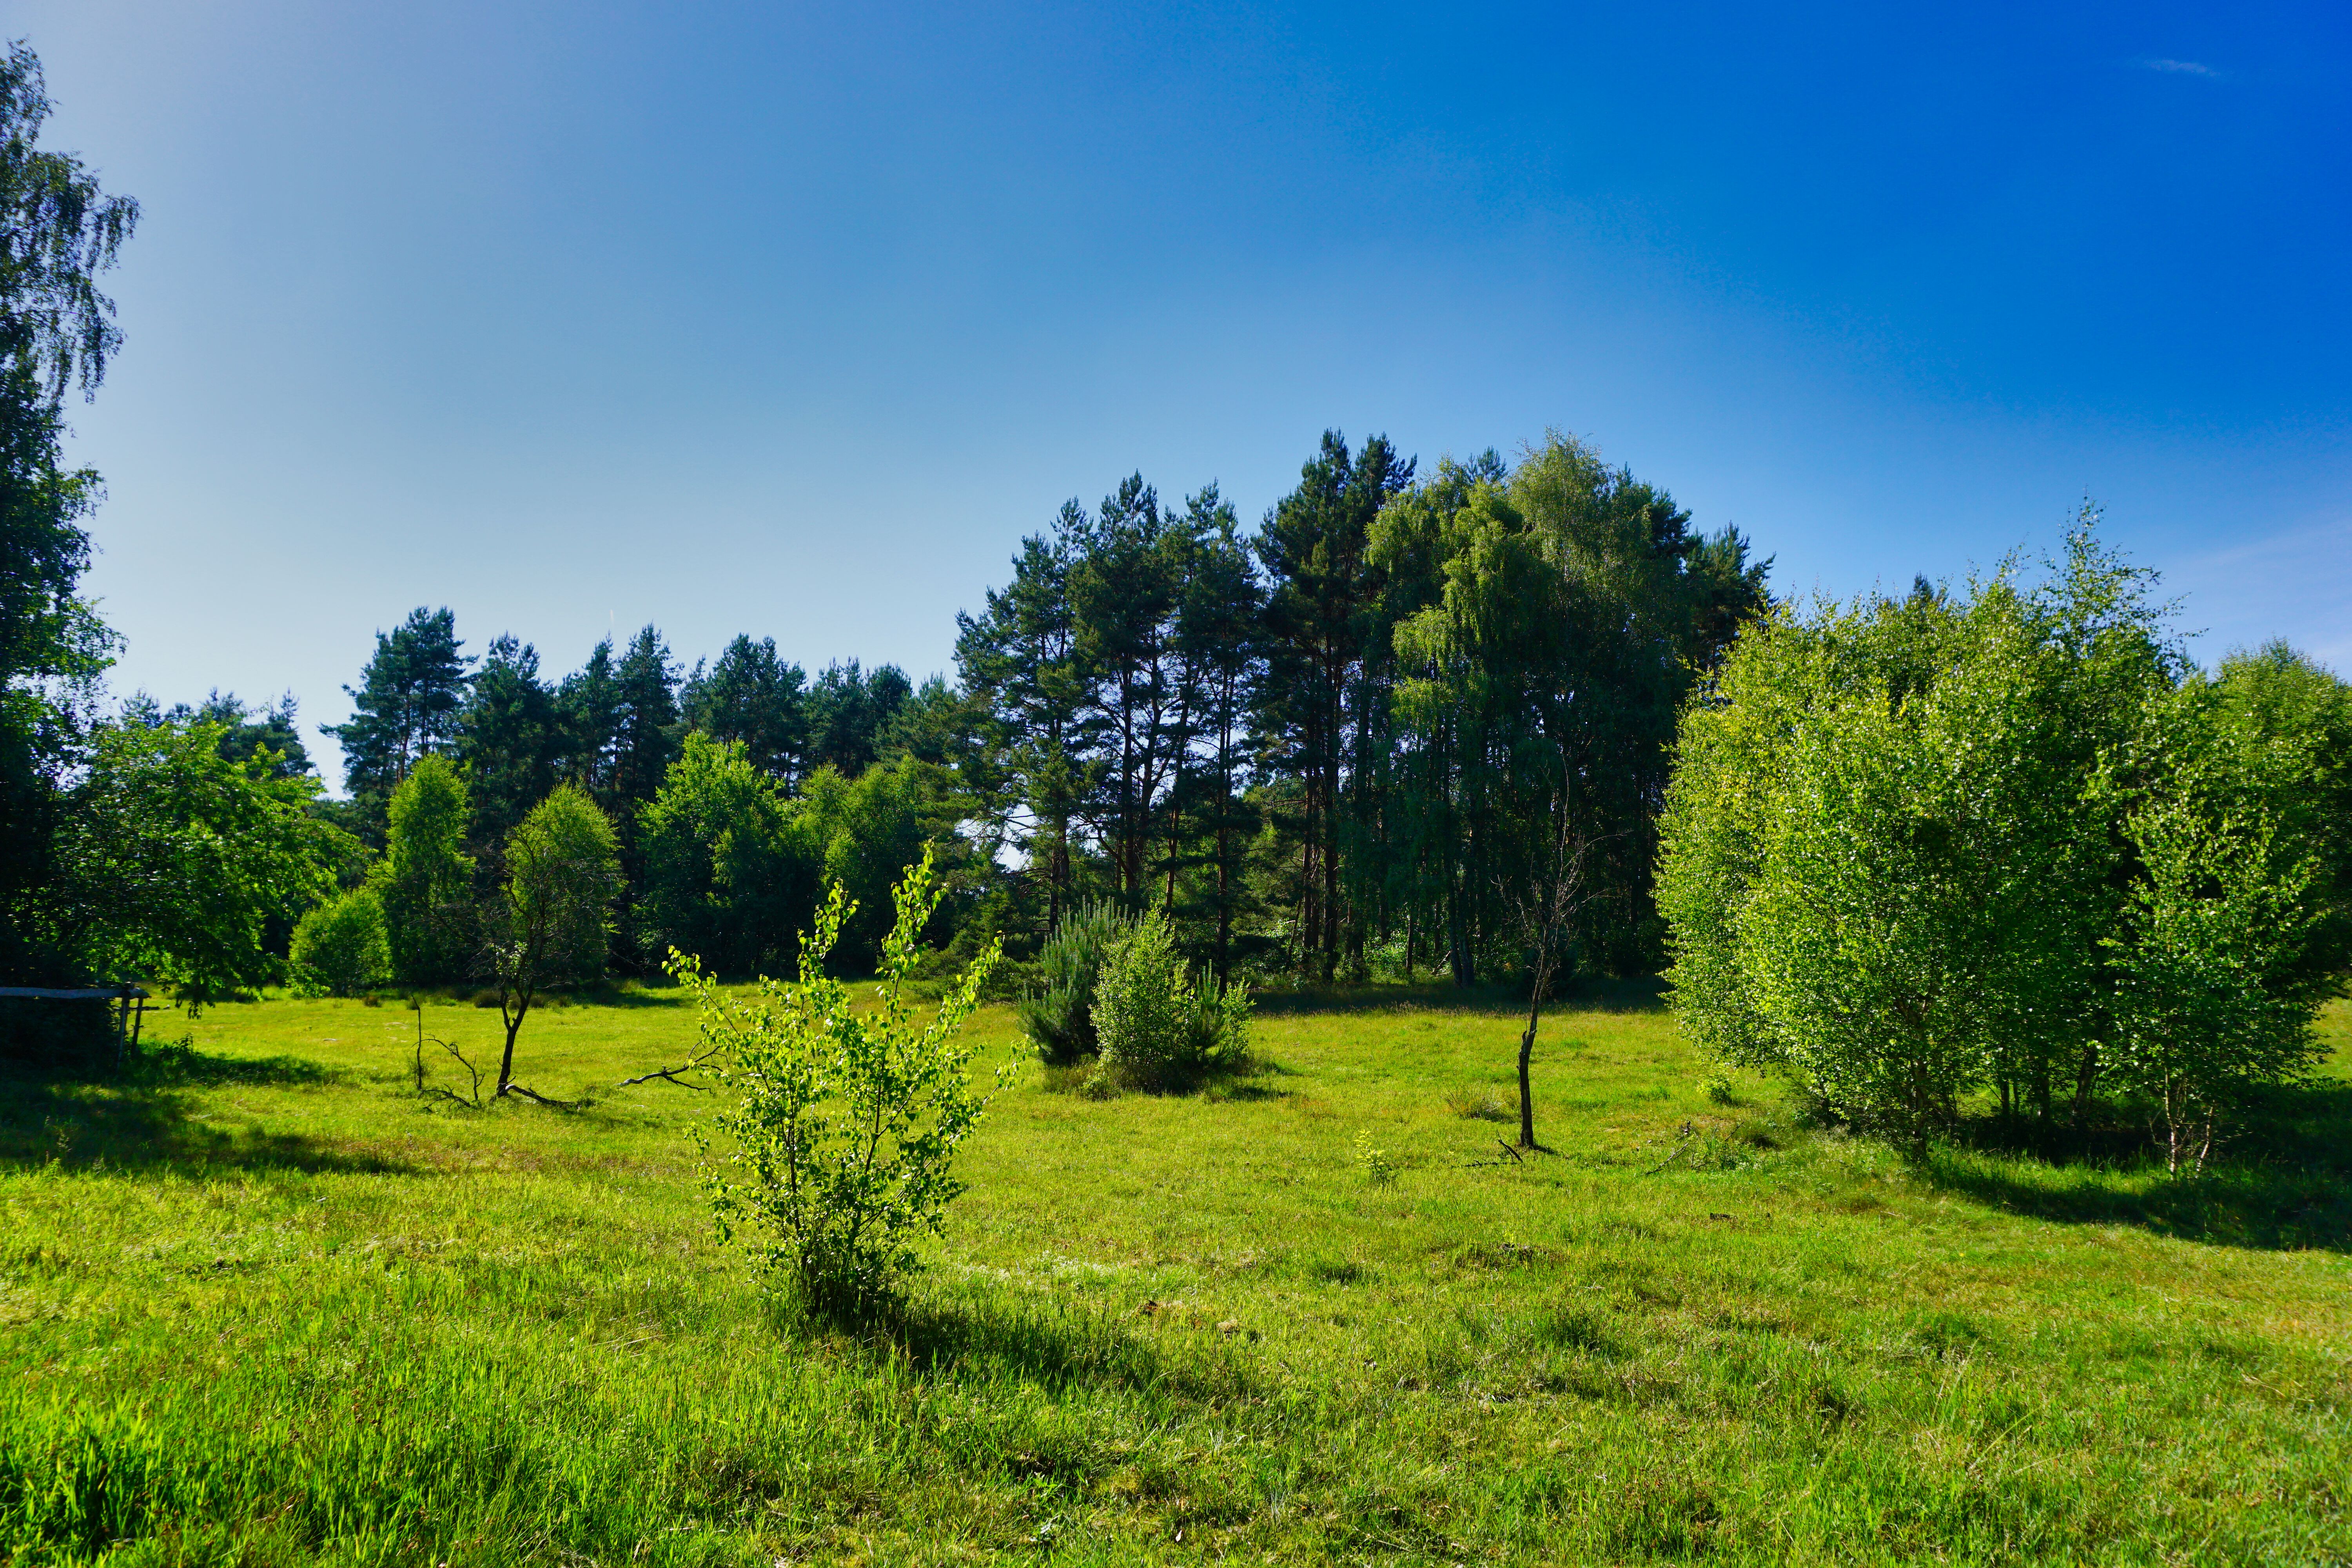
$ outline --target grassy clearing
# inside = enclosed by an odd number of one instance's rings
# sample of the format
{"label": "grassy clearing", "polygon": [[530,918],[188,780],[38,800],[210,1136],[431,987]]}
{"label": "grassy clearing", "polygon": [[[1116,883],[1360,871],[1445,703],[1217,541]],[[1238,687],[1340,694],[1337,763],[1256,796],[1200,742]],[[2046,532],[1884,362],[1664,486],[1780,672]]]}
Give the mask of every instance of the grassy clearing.
{"label": "grassy clearing", "polygon": [[[195,1052],[127,1091],[15,1079],[0,1089],[0,1553],[29,1563],[942,1563],[1007,1554],[1076,1563],[1208,1560],[2305,1562],[2352,1557],[2352,1152],[2345,1089],[2282,1101],[2298,1157],[2190,1188],[2140,1169],[2053,1166],[1957,1148],[1916,1169],[1876,1144],[1803,1132],[1756,1081],[1712,1103],[1696,1057],[1657,1010],[1580,1011],[1549,1020],[1538,1053],[1539,1132],[1559,1155],[1516,1164],[1500,1152],[1517,1024],[1504,1014],[1394,993],[1265,1007],[1259,1073],[1199,1098],[1083,1100],[1028,1074],[985,1121],[963,1170],[973,1185],[905,1323],[859,1339],[782,1320],[709,1238],[682,1131],[700,1098],[664,1085],[596,1089],[677,1056],[691,1020],[661,994],[535,1015],[523,1037],[524,1082],[590,1108],[461,1110],[413,1096],[410,1014],[331,1001],[222,1005],[194,1025]],[[488,1050],[495,1015],[446,1005],[426,1028]],[[1390,1184],[1368,1183],[1351,1151],[1365,1131],[1398,1168]],[[1014,1048],[1009,1008],[978,1019],[994,1051]],[[2326,1019],[2347,1066],[2352,1012]]]}

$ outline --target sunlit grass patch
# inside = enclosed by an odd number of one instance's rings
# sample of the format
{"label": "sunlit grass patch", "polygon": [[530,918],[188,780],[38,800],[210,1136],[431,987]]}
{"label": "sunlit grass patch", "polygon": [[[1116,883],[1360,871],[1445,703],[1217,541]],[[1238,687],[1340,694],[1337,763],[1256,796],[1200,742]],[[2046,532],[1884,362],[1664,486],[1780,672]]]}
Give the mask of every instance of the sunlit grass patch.
{"label": "sunlit grass patch", "polygon": [[[935,1266],[894,1315],[852,1329],[806,1321],[762,1295],[710,1237],[684,1131],[707,1098],[662,1083],[616,1090],[614,1080],[677,1056],[691,1021],[670,992],[535,1016],[522,1041],[536,1082],[588,1108],[461,1110],[413,1092],[414,1014],[352,1002],[276,1002],[208,1009],[187,1052],[114,1086],[13,1080],[0,1104],[0,1534],[16,1561],[756,1563],[789,1561],[1465,1561],[2319,1562],[2350,1552],[2346,1185],[2321,1157],[2170,1183],[2147,1162],[2048,1163],[1991,1147],[1937,1147],[1923,1164],[1874,1141],[1808,1127],[1762,1083],[1723,1106],[1664,1014],[1631,1004],[1550,1020],[1536,1058],[1538,1133],[1558,1154],[1510,1161],[1454,1097],[1491,1094],[1516,1119],[1516,1018],[1505,1000],[1350,996],[1262,1011],[1255,1094],[1076,1096],[1028,1066],[976,1134]],[[488,1026],[464,997],[427,1004],[425,1027],[475,1045]],[[984,1063],[1026,1053],[1001,1006],[978,1017]],[[1360,1132],[1394,1165],[1375,1185],[1353,1155]],[[2325,1131],[2327,1091],[2278,1113]]]}

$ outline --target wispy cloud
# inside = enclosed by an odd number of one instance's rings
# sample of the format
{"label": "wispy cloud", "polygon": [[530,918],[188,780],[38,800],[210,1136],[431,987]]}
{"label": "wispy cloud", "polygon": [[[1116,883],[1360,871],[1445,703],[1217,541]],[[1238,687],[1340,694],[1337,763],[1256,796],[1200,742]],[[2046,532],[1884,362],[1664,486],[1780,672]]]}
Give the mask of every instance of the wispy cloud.
{"label": "wispy cloud", "polygon": [[2160,72],[2192,75],[2218,79],[2224,73],[2200,62],[2167,58],[2144,58],[2135,62],[2139,68]]}
{"label": "wispy cloud", "polygon": [[2280,637],[2341,673],[2352,669],[2352,626],[2347,626],[2343,607],[2352,601],[2352,518],[2338,518],[2177,555],[2164,562],[2163,593],[2184,595],[2184,622],[2196,632],[2193,640],[2200,657],[2210,662],[2232,648],[2256,647]]}

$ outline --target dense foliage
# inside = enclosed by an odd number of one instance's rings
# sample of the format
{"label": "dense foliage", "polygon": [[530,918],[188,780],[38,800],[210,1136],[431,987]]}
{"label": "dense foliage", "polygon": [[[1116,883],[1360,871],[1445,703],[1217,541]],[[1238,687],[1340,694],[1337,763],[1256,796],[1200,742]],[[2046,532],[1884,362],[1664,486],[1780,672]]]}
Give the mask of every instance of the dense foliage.
{"label": "dense foliage", "polygon": [[0,981],[45,983],[87,961],[67,928],[83,918],[60,906],[57,854],[65,783],[86,735],[93,684],[108,662],[113,641],[77,588],[91,551],[82,522],[99,498],[99,475],[64,465],[62,405],[68,388],[94,392],[120,340],[110,302],[95,285],[135,226],[138,205],[126,197],[106,195],[79,159],[36,145],[50,110],[37,58],[19,42],[0,58]]}
{"label": "dense foliage", "polygon": [[1992,1090],[2004,1113],[2085,1124],[2103,1096],[2152,1108],[2176,1163],[2201,1161],[2220,1118],[2252,1087],[2291,1077],[2312,1058],[2307,1023],[2345,964],[2343,830],[2326,807],[2342,797],[2342,687],[2284,653],[2231,662],[2210,678],[2186,665],[2138,574],[2099,547],[2086,518],[2044,583],[2029,587],[2012,564],[1958,595],[1921,585],[1909,598],[1778,611],[1740,639],[1706,699],[1687,710],[1665,823],[1660,899],[1673,923],[1674,994],[1694,1034],[1731,1061],[1789,1071],[1832,1114],[1922,1139],[1952,1122],[1969,1092]]}
{"label": "dense foliage", "polygon": [[331,829],[304,809],[319,788],[313,777],[278,777],[268,752],[241,763],[222,757],[217,725],[108,723],[91,731],[79,780],[66,795],[44,921],[49,937],[86,973],[135,975],[164,983],[195,1004],[277,981],[284,971],[270,941],[271,921],[290,919],[331,890]]}
{"label": "dense foliage", "polygon": [[1040,1060],[1049,1066],[1071,1066],[1100,1050],[1094,1010],[1097,985],[1104,965],[1133,923],[1108,900],[1092,900],[1068,909],[1044,945],[1038,962],[1038,983],[1017,1008],[1024,1032],[1036,1047]]}
{"label": "dense foliage", "polygon": [[1548,838],[1550,803],[1571,776],[1593,839],[1609,845],[1584,952],[1590,966],[1638,971],[1659,956],[1647,872],[1675,710],[1692,683],[1763,601],[1762,573],[1736,532],[1699,538],[1668,497],[1555,436],[1510,469],[1492,454],[1415,482],[1415,466],[1378,437],[1356,451],[1333,433],[1251,540],[1213,487],[1172,510],[1137,477],[1090,512],[1074,501],[1015,557],[1013,581],[962,621],[958,661],[980,724],[964,775],[978,807],[1026,863],[1003,917],[1008,925],[1051,929],[1070,902],[1107,895],[1131,910],[1156,905],[1221,979],[1241,965],[1320,980],[1442,967],[1462,984],[1520,966],[1509,910],[1530,842]]}
{"label": "dense foliage", "polygon": [[1155,910],[1143,915],[1118,937],[1105,958],[1095,990],[1092,1011],[1103,1070],[1116,1079],[1143,1088],[1179,1083],[1207,1068],[1237,1064],[1247,1058],[1249,1007],[1247,989],[1190,975],[1165,914]]}
{"label": "dense foliage", "polygon": [[894,920],[883,941],[877,1005],[871,1012],[853,1008],[846,988],[825,973],[824,959],[856,910],[840,883],[831,885],[793,984],[766,979],[750,998],[728,994],[690,956],[673,952],[671,971],[696,989],[701,1037],[723,1089],[736,1100],[714,1120],[729,1151],[703,1166],[722,1239],[740,1231],[763,1271],[819,1310],[859,1310],[887,1300],[916,1264],[915,1239],[939,1229],[945,1207],[963,1188],[951,1173],[953,1158],[987,1104],[970,1074],[972,1047],[961,1033],[998,952],[984,949],[926,1024],[917,1022],[907,985],[920,953],[920,938],[942,894],[927,852],[892,891]]}
{"label": "dense foliage", "polygon": [[394,979],[394,966],[383,902],[373,888],[362,888],[331,898],[303,913],[292,934],[289,961],[299,984],[338,996],[354,996]]}

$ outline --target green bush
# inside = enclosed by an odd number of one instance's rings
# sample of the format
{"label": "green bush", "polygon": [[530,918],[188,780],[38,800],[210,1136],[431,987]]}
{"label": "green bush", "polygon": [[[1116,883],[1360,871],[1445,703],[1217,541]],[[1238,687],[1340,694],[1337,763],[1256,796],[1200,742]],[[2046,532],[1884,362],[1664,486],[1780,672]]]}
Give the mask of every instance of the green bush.
{"label": "green bush", "polygon": [[738,1099],[714,1120],[732,1152],[701,1166],[722,1241],[745,1229],[755,1263],[819,1311],[863,1312],[893,1298],[899,1278],[919,1266],[911,1242],[923,1231],[939,1231],[946,1205],[964,1189],[949,1169],[988,1100],[971,1082],[971,1047],[958,1038],[998,951],[992,943],[941,1002],[931,1023],[919,1024],[907,1002],[907,976],[919,960],[920,935],[941,898],[929,851],[894,891],[896,921],[884,943],[876,1007],[854,1009],[846,987],[825,973],[825,959],[856,909],[836,882],[801,950],[797,984],[764,979],[748,998],[724,993],[695,960],[672,950],[669,971],[696,992],[701,1040],[719,1080]]}
{"label": "green bush", "polygon": [[1130,928],[1130,921],[1107,900],[1073,905],[1042,949],[1037,963],[1043,985],[1020,1004],[1018,1013],[1022,1027],[1045,1064],[1062,1068],[1078,1062],[1100,1049],[1094,1013],[1098,977],[1108,956]]}
{"label": "green bush", "polygon": [[363,887],[316,906],[304,914],[294,930],[289,955],[298,973],[311,976],[333,995],[349,997],[387,982],[392,976],[392,960],[382,900],[374,889]]}
{"label": "green bush", "polygon": [[640,952],[657,954],[674,947],[693,954],[723,973],[782,973],[792,959],[796,927],[815,905],[818,879],[818,847],[794,823],[795,805],[775,781],[753,768],[740,742],[716,742],[698,731],[688,734],[658,794],[639,813],[644,890],[636,904]]}
{"label": "green bush", "polygon": [[1246,1054],[1249,1005],[1245,990],[1189,980],[1166,916],[1155,911],[1138,920],[1105,958],[1096,989],[1093,1013],[1104,1068],[1122,1080],[1145,1085],[1163,1082],[1214,1066],[1239,1062]]}
{"label": "green bush", "polygon": [[2188,664],[2137,573],[2098,548],[2085,521],[2045,583],[2029,587],[2010,565],[1969,589],[1774,613],[1742,634],[1709,696],[1686,712],[1663,826],[1657,902],[1671,923],[1675,1005],[1694,1036],[1727,1062],[1786,1073],[1832,1119],[1894,1131],[1917,1146],[1955,1121],[1965,1096],[1989,1091],[2005,1113],[2086,1124],[2102,1098],[2156,1113],[2176,1162],[2199,1160],[2219,1116],[2253,1087],[2291,1078],[2311,1059],[2309,1019],[2344,963],[2344,846],[2317,801],[2338,799],[2347,706],[2339,681],[2282,653],[2211,679]]}
{"label": "green bush", "polygon": [[404,984],[443,984],[464,974],[475,943],[472,904],[474,861],[465,851],[466,832],[473,813],[466,773],[446,757],[429,752],[418,758],[389,800],[386,852],[371,871],[369,885],[380,898],[395,973]]}

